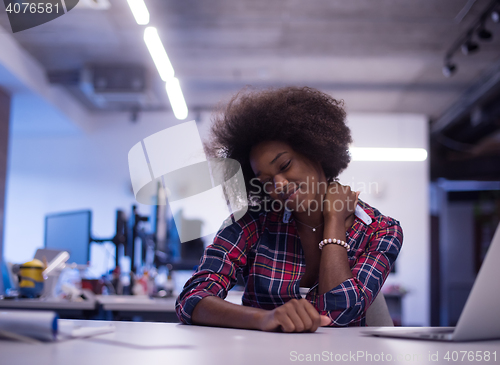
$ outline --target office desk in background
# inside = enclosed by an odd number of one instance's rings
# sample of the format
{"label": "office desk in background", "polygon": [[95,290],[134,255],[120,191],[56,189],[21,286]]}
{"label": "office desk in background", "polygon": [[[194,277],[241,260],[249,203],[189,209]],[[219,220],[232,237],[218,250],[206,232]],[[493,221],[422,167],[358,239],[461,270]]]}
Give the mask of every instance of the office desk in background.
{"label": "office desk in background", "polygon": [[94,317],[98,314],[98,304],[96,300],[89,299],[81,301],[72,301],[53,299],[49,300],[37,299],[4,299],[0,301],[0,309],[32,310],[47,310],[54,311],[59,314],[59,316],[63,318],[82,319],[90,319]]}
{"label": "office desk in background", "polygon": [[[175,305],[176,297],[160,298],[150,298],[146,296],[114,295],[107,296],[101,295],[96,295],[91,299],[83,301],[74,302],[63,300],[26,299],[6,300],[0,300],[0,309],[52,310],[58,313],[61,318],[72,319],[96,319],[119,320],[151,321],[177,323],[179,322],[175,312]],[[226,299],[231,302],[237,304],[241,304],[241,297],[243,293],[240,291],[230,291]]]}
{"label": "office desk in background", "polygon": [[[266,364],[309,363],[307,355],[317,362],[343,364],[356,363],[431,364],[442,363],[465,364],[494,364],[500,362],[500,340],[462,343],[442,343],[427,341],[396,339],[388,339],[366,336],[360,333],[367,328],[320,328],[316,333],[292,334],[266,332],[162,323],[112,322],[116,327],[116,332],[85,339],[68,340],[63,342],[32,345],[4,340],[0,341],[0,364],[19,365],[31,364],[44,365],[90,364],[95,365],[126,364],[184,364],[203,365],[240,364],[244,365]],[[490,351],[490,361],[471,361],[466,357],[463,361],[461,350],[476,353]],[[81,325],[100,326],[111,322],[93,321],[74,321]],[[454,351],[460,356],[456,362],[443,360],[447,352],[452,356]],[[431,361],[428,356],[437,356],[439,361]],[[496,350],[496,358],[494,362],[493,354]],[[390,354],[392,361],[387,360]],[[74,322],[68,320],[62,322]]]}
{"label": "office desk in background", "polygon": [[[101,306],[102,310],[106,313],[112,313],[109,319],[118,320],[131,320],[138,319],[148,321],[152,321],[178,323],[179,321],[175,312],[175,308],[176,296],[167,298],[153,298],[137,296],[109,296],[97,295],[96,300]],[[241,299],[243,292],[239,291],[230,291],[227,295],[226,300],[236,304],[241,304]]]}
{"label": "office desk in background", "polygon": [[179,322],[175,313],[175,297],[159,299],[146,297],[130,296],[106,296],[98,295],[91,299],[80,301],[31,299],[0,300],[0,309],[33,310],[48,310],[55,311],[61,318],[70,319],[86,319],[152,321],[165,322]]}
{"label": "office desk in background", "polygon": [[97,295],[96,299],[100,306],[101,311],[110,319],[115,320],[140,320],[147,321],[170,322],[177,323],[178,319],[175,313],[175,297],[163,298],[150,298],[146,296],[132,296],[128,295],[110,296]]}

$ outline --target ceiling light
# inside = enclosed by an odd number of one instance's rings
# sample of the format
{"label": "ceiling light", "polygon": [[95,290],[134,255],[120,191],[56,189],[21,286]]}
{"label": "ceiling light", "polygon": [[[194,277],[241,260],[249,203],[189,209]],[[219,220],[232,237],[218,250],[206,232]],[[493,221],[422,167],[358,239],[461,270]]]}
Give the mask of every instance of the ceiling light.
{"label": "ceiling light", "polygon": [[127,1],[136,21],[139,25],[146,25],[148,24],[150,19],[150,15],[146,5],[143,0],[127,0]]}
{"label": "ceiling light", "polygon": [[443,67],[442,70],[444,76],[447,77],[451,77],[455,72],[457,68],[457,66],[449,61],[447,61]]}
{"label": "ceiling light", "polygon": [[353,161],[425,161],[427,158],[427,151],[422,148],[367,148],[353,147],[349,149]]}
{"label": "ceiling light", "polygon": [[496,11],[496,10],[491,13],[491,20],[492,18],[493,22],[498,23],[500,22],[500,15],[499,11]]}
{"label": "ceiling light", "polygon": [[[86,8],[94,10],[105,10],[110,9],[111,5],[108,0],[79,0],[81,1],[76,1],[76,3],[77,3],[79,8]],[[73,8],[76,4],[75,4],[71,6],[69,2],[66,4],[66,8],[70,7]],[[72,3],[75,3],[73,0]]]}
{"label": "ceiling light", "polygon": [[491,40],[492,38],[492,33],[483,26],[482,25],[479,29],[478,27],[477,34],[478,38],[482,40]]}
{"label": "ceiling light", "polygon": [[188,109],[181,89],[180,84],[178,79],[174,77],[166,82],[166,89],[174,114],[177,119],[182,120],[186,119],[188,115]]}
{"label": "ceiling light", "polygon": [[476,43],[470,40],[468,40],[461,46],[461,50],[464,55],[469,55],[474,53],[478,51],[479,49],[479,45]]}
{"label": "ceiling light", "polygon": [[174,70],[159,36],[156,28],[152,27],[146,27],[144,34],[144,40],[151,55],[162,80],[166,82],[170,79],[174,77]]}

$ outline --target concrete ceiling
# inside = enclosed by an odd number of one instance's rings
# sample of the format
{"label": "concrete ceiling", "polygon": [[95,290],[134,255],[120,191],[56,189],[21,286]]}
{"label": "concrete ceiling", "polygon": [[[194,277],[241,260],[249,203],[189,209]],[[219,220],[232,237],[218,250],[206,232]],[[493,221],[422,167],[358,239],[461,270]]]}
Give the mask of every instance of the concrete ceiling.
{"label": "concrete ceiling", "polygon": [[[226,99],[245,85],[257,86],[306,85],[317,87],[344,101],[348,111],[424,113],[435,119],[451,106],[467,88],[474,84],[479,77],[500,61],[500,25],[489,22],[489,28],[495,35],[492,41],[481,44],[481,51],[468,57],[457,52],[458,73],[446,79],[441,72],[445,52],[487,6],[491,0],[310,0],[145,0],[151,14],[150,24],[157,27],[181,84],[189,109],[211,108],[218,102]],[[92,10],[80,5],[66,15],[46,24],[14,34],[15,39],[49,71],[79,68],[88,63],[141,63],[149,68],[155,89],[161,88],[160,79],[142,39],[144,27],[136,24],[125,0],[109,0],[111,6],[106,10]],[[474,4],[466,16],[458,23],[457,16],[468,2]],[[0,14],[0,25],[10,30],[4,10]]]}

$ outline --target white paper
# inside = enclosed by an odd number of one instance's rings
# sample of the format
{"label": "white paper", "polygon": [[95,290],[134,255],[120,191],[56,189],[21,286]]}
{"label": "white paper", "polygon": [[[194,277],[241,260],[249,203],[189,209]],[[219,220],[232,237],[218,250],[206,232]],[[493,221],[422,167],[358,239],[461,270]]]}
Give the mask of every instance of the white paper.
{"label": "white paper", "polygon": [[58,317],[55,312],[45,311],[30,311],[0,310],[0,331],[4,331],[45,341],[53,341],[56,339],[57,331],[57,321]]}
{"label": "white paper", "polygon": [[100,326],[87,326],[79,324],[75,324],[70,322],[59,322],[59,332],[58,337],[59,339],[78,338],[90,337],[102,334],[111,333],[115,331],[115,326],[111,324]]}

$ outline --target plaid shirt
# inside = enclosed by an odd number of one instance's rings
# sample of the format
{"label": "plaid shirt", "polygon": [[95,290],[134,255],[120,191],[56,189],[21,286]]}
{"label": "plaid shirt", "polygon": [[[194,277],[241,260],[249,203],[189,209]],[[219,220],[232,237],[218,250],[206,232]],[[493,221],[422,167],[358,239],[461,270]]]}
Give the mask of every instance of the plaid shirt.
{"label": "plaid shirt", "polygon": [[[223,299],[236,282],[237,272],[241,270],[246,284],[242,300],[243,305],[270,310],[282,305],[292,299],[300,299],[299,285],[301,278],[305,272],[305,259],[297,229],[292,217],[288,223],[283,223],[283,212],[252,212],[251,208],[240,220],[221,230],[217,233],[212,244],[206,248],[197,271],[186,283],[176,302],[176,312],[182,323],[192,324],[191,315],[197,303],[206,296],[218,296]],[[346,233],[346,241],[350,246],[348,258],[353,277],[346,280],[323,295],[318,294],[318,281],[305,296],[321,314],[329,316],[332,321],[332,326],[364,326],[366,310],[376,297],[400,251],[403,239],[403,233],[398,221],[383,215],[377,210],[359,200],[359,204],[372,220],[371,224],[367,225],[356,216],[352,226]]]}

